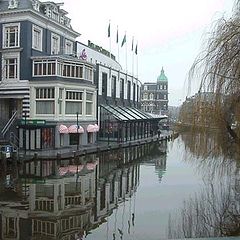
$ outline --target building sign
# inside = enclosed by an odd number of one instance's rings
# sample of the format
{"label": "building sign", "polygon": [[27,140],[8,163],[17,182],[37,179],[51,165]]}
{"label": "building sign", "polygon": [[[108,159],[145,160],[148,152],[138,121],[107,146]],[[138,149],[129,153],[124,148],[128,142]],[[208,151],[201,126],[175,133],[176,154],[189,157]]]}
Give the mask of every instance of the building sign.
{"label": "building sign", "polygon": [[[89,40],[88,41],[88,47],[90,47],[90,48],[95,50],[96,51],[97,51],[109,57],[110,57],[110,52],[100,46],[97,45],[93,43]],[[114,60],[116,60],[115,56],[112,54],[111,53],[111,58]]]}
{"label": "building sign", "polygon": [[81,58],[79,59],[85,60],[83,61],[87,60],[87,56],[85,48],[84,48],[81,53],[79,57]]}
{"label": "building sign", "polygon": [[29,120],[27,119],[25,123],[25,119],[21,119],[20,121],[20,125],[26,125],[24,124],[28,125],[32,125],[37,126],[42,125],[46,125],[46,121],[45,120],[41,120],[37,119]]}
{"label": "building sign", "polygon": [[42,184],[46,183],[46,180],[44,179],[39,179],[35,178],[37,179],[31,178],[21,178],[21,182],[23,183],[30,184]]}

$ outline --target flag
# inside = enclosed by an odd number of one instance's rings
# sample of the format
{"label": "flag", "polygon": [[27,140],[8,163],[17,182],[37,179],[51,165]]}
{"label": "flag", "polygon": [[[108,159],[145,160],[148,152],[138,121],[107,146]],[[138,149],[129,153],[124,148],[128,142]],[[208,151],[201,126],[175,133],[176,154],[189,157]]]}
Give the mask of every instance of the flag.
{"label": "flag", "polygon": [[137,43],[135,49],[135,53],[137,56],[137,50],[138,52],[137,47]]}
{"label": "flag", "polygon": [[133,47],[134,43],[134,36],[132,39],[132,46],[131,51],[133,51],[134,45]]}
{"label": "flag", "polygon": [[121,47],[125,44],[126,40],[126,32],[122,41]]}
{"label": "flag", "polygon": [[117,44],[118,42],[118,28],[117,28],[116,41]]}
{"label": "flag", "polygon": [[108,37],[110,37],[110,23],[109,21],[108,32]]}

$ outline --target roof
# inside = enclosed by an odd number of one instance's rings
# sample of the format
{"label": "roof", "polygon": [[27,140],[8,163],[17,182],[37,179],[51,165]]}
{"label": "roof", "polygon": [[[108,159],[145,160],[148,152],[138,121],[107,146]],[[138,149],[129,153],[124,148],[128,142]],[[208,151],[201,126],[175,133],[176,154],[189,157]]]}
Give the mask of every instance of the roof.
{"label": "roof", "polygon": [[166,118],[166,116],[161,116],[159,115],[153,116],[148,113],[142,111],[136,108],[127,107],[108,105],[99,105],[103,108],[113,116],[116,120],[121,121],[126,121],[145,120],[149,120]]}
{"label": "roof", "polygon": [[164,71],[163,67],[161,71],[161,72],[157,79],[158,83],[160,81],[168,81],[168,79],[165,74]]}

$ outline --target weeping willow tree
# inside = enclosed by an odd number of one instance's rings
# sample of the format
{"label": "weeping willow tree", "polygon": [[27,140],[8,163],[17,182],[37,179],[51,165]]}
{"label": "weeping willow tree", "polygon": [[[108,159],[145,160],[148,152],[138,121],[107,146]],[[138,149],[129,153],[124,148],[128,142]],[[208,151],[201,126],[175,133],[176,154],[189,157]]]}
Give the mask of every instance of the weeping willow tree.
{"label": "weeping willow tree", "polygon": [[[238,144],[240,143],[240,0],[236,0],[234,4],[233,13],[231,18],[226,20],[224,17],[218,20],[214,25],[210,35],[206,42],[206,46],[202,52],[198,55],[191,68],[189,74],[189,84],[194,80],[192,79],[200,78],[200,84],[198,94],[196,94],[191,112],[192,116],[192,126],[208,126],[212,125],[221,130],[224,136],[229,138]],[[206,93],[208,93],[208,97],[206,97]],[[182,111],[182,115],[184,115],[184,111]]]}

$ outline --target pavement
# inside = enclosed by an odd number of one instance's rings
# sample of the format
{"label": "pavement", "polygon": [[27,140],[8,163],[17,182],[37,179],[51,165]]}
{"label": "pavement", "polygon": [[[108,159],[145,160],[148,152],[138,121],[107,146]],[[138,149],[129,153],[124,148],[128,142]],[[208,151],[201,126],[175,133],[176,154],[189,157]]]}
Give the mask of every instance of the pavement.
{"label": "pavement", "polygon": [[60,157],[61,159],[75,156],[84,155],[90,153],[95,153],[101,151],[105,151],[113,149],[117,149],[123,147],[135,146],[144,144],[152,142],[165,140],[172,137],[174,133],[171,131],[163,131],[160,136],[159,139],[157,135],[151,137],[123,142],[119,143],[115,142],[99,142],[91,144],[75,146],[56,148],[52,149],[32,150],[19,150],[19,157],[22,159],[30,159],[34,158],[34,157],[47,159],[56,158]]}

